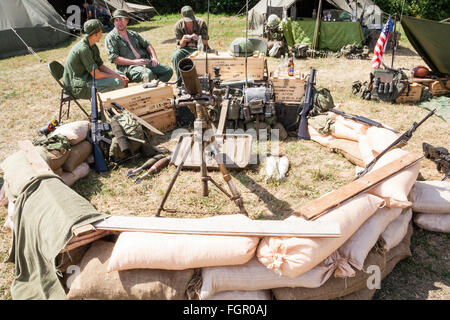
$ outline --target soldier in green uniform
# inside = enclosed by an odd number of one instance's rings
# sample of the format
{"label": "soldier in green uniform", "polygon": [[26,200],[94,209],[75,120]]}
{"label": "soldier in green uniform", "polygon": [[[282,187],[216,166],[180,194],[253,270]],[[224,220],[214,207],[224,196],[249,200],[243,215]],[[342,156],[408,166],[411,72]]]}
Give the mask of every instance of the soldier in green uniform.
{"label": "soldier in green uniform", "polygon": [[202,39],[203,47],[207,49],[208,31],[206,23],[201,19],[194,16],[193,9],[189,6],[184,6],[181,10],[181,19],[176,23],[174,28],[177,41],[177,50],[173,53],[172,57],[173,69],[175,70],[178,81],[176,85],[181,86],[182,80],[181,82],[178,66],[180,60],[190,55],[197,50],[199,37],[200,35]]}
{"label": "soldier in green uniform", "polygon": [[113,71],[104,65],[102,60],[96,43],[101,39],[103,26],[99,20],[92,19],[85,22],[83,26],[83,32],[86,36],[72,47],[67,58],[64,69],[63,78],[63,82],[65,86],[72,94],[75,98],[87,99],[91,98],[91,85],[93,69],[94,64],[96,70],[95,74],[97,91],[102,92],[107,92],[127,86],[128,78]]}
{"label": "soldier in green uniform", "polygon": [[136,32],[131,30],[127,30],[127,25],[129,21],[129,16],[125,10],[119,9],[113,13],[112,20],[115,27],[107,36],[105,40],[105,45],[109,60],[115,64],[118,72],[127,76],[131,82],[141,82],[146,74],[148,75],[148,80],[158,79],[164,82],[168,82],[172,78],[173,71],[170,67],[159,63],[156,53],[151,44]]}

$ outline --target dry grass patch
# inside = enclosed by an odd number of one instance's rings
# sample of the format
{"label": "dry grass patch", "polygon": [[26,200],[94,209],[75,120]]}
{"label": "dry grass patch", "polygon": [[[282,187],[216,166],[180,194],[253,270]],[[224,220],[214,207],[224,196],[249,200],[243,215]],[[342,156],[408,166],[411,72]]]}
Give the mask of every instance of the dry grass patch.
{"label": "dry grass patch", "polygon": [[[247,210],[254,219],[281,219],[287,217],[292,210],[353,180],[355,167],[342,157],[311,141],[298,141],[294,137],[280,143],[279,152],[287,155],[290,162],[290,169],[285,180],[280,182],[273,181],[265,182],[261,173],[263,165],[253,165],[243,171],[232,171],[233,180],[244,201]],[[63,64],[70,49],[77,39],[72,39],[60,47],[37,53],[47,62],[40,64],[30,55],[0,60],[0,116],[2,123],[0,130],[0,162],[17,149],[17,141],[25,139],[32,139],[40,128],[57,114],[60,91],[47,69],[47,63],[56,59]],[[175,171],[175,167],[171,166],[137,184],[126,177],[126,170],[140,166],[146,159],[138,159],[104,175],[99,175],[92,170],[88,177],[76,182],[72,187],[101,211],[116,215],[150,216],[154,214]],[[310,66],[317,69],[317,85],[330,89],[336,103],[342,103],[344,111],[365,116],[389,125],[400,131],[408,129],[414,121],[420,120],[428,112],[414,105],[398,105],[360,100],[351,94],[351,83],[356,80],[368,80],[371,69],[370,60],[322,59],[295,60],[296,71],[308,72]],[[437,299],[449,296],[449,261],[448,256],[449,236],[423,231],[416,228],[412,243],[413,257],[401,263],[387,279],[376,297],[380,299],[415,299],[414,290],[420,290],[420,299]],[[183,170],[179,176],[165,207],[182,211],[174,214],[162,213],[167,217],[203,217],[221,213],[238,213],[237,207],[213,185],[209,184],[210,195],[203,198],[199,170]],[[138,31],[153,44],[162,63],[171,65],[171,55],[175,48],[173,26],[179,16],[171,15],[129,27]],[[245,18],[210,15],[211,47],[225,52],[234,38],[245,35]],[[405,149],[421,153],[421,142],[443,146],[450,141],[448,124],[436,117],[432,117],[418,129]],[[415,64],[425,64],[413,51],[403,36],[394,66],[409,68]],[[10,299],[10,287],[13,277],[13,264],[0,264],[0,299]],[[426,179],[434,180],[442,178],[432,162],[425,159],[422,163],[421,173]],[[0,233],[0,259],[5,260],[11,240],[10,231],[1,228]],[[168,134],[162,138],[155,138],[155,143],[174,151],[175,143]],[[84,115],[76,108],[72,108],[69,121],[82,120]],[[210,171],[212,178],[227,190],[219,171]],[[112,67],[106,57],[103,38],[99,44],[101,55],[107,66]],[[278,67],[278,59],[268,58],[269,71]],[[0,208],[0,225],[8,213],[5,208]],[[384,61],[390,66],[391,53],[385,53]],[[80,100],[86,109],[90,109],[89,100]],[[434,266],[439,264],[443,266],[435,271]],[[422,277],[422,271],[431,276]],[[433,252],[422,257],[427,252]]]}

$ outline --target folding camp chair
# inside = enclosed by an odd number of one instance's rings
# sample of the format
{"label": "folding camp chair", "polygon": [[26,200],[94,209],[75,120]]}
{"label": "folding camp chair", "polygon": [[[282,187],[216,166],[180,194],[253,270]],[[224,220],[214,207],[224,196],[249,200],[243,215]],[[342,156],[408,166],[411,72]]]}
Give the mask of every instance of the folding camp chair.
{"label": "folding camp chair", "polygon": [[[88,118],[90,118],[90,116],[84,109],[77,100],[70,92],[64,85],[61,81],[64,71],[64,66],[57,61],[53,61],[48,64],[49,71],[53,77],[60,86],[62,88],[61,93],[59,111],[58,122],[61,122],[62,117],[67,113],[67,118],[69,118],[70,104],[73,101]],[[63,107],[67,102],[67,108],[66,113],[62,114]]]}

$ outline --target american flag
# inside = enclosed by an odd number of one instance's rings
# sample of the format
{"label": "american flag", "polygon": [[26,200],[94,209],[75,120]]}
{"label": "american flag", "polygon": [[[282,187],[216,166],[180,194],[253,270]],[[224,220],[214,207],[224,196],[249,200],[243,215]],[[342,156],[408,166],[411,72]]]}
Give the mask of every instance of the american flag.
{"label": "american flag", "polygon": [[382,30],[382,31],[374,49],[374,55],[372,59],[372,65],[373,69],[377,69],[380,66],[382,57],[386,47],[388,41],[389,35],[392,30],[393,26],[393,22],[389,16],[387,21],[385,25]]}

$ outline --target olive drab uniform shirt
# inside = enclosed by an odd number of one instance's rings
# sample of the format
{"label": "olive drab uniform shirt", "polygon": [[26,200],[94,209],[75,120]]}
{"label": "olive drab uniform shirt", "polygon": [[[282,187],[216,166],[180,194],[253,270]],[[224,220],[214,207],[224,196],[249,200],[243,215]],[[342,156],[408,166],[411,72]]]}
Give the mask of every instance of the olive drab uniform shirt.
{"label": "olive drab uniform shirt", "polygon": [[88,86],[87,81],[92,79],[90,74],[94,64],[96,71],[103,64],[98,47],[95,44],[91,47],[87,38],[85,37],[73,46],[70,51],[64,67],[63,82],[66,88],[77,98],[84,98],[89,99],[91,96],[91,88]]}
{"label": "olive drab uniform shirt", "polygon": [[[194,33],[202,37],[202,40],[209,40],[208,35],[208,29],[206,24],[203,20],[199,18],[195,18],[194,24],[193,27],[193,33]],[[181,39],[184,35],[189,34],[187,31],[184,19],[180,19],[175,25],[175,35],[177,40],[177,44],[178,46]],[[197,47],[197,41],[191,40],[192,43],[187,45],[188,46],[192,46]]]}
{"label": "olive drab uniform shirt", "polygon": [[[124,58],[133,60],[138,58],[134,54],[128,42],[118,33],[117,29],[114,28],[111,32],[109,32],[105,39],[105,45],[108,56],[109,61],[113,63],[116,58],[120,56]],[[146,49],[151,44],[136,32],[131,30],[127,30],[129,40],[136,51],[142,59],[150,59],[149,54]],[[130,66],[125,65],[121,65],[115,64],[118,72],[125,74]]]}

